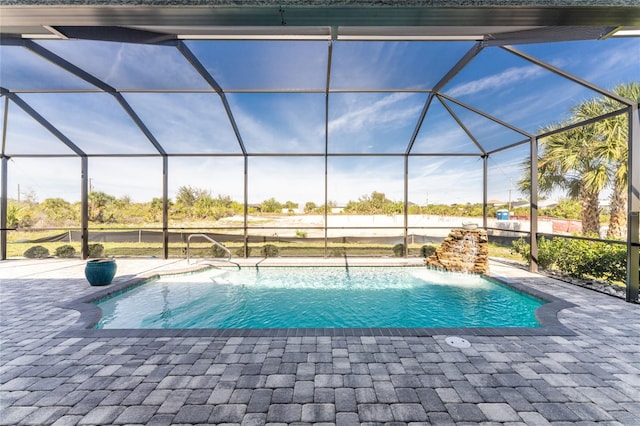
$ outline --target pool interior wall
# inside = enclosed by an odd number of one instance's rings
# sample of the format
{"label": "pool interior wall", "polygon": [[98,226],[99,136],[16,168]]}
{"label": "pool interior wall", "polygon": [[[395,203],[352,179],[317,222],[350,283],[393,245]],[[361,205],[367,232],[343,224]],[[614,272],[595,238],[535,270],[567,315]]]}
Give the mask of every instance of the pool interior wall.
{"label": "pool interior wall", "polygon": [[367,328],[395,327],[399,328],[426,327],[539,327],[534,311],[546,302],[484,276],[434,270],[422,267],[316,267],[220,268],[208,269],[196,274],[161,278],[130,290],[123,294],[96,302],[103,311],[103,316],[96,328]]}
{"label": "pool interior wall", "polygon": [[[115,285],[108,286],[93,294],[80,299],[65,307],[81,312],[80,319],[66,330],[60,333],[61,337],[194,337],[202,336],[221,337],[294,337],[317,336],[416,336],[451,335],[472,335],[483,336],[500,335],[504,336],[539,335],[571,336],[576,334],[558,321],[558,314],[561,310],[573,307],[572,303],[527,286],[514,280],[491,274],[486,275],[490,278],[519,291],[548,302],[536,310],[535,315],[541,327],[446,327],[424,328],[230,328],[224,329],[214,328],[192,329],[95,329],[102,316],[102,312],[95,302],[126,291],[133,287],[138,286],[162,276],[189,273],[216,266],[221,266],[220,263],[204,263],[193,266],[190,265],[184,269],[161,274],[150,274],[145,277],[136,277]],[[288,259],[284,262],[267,262],[263,260],[244,264],[243,266],[263,267],[280,266],[318,266],[318,262],[323,266],[346,266],[344,265],[313,260],[306,262],[302,259]],[[376,261],[372,259],[368,262],[361,260],[358,266],[398,266],[397,262]],[[424,266],[414,260],[401,265],[412,267]]]}

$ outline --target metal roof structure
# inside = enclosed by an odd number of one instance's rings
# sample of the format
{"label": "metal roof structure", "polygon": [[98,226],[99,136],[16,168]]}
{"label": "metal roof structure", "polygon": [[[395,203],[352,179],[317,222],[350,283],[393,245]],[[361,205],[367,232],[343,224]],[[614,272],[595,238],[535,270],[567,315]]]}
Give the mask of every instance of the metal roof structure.
{"label": "metal roof structure", "polygon": [[[619,103],[619,113],[630,114],[629,171],[628,300],[638,299],[640,183],[638,105],[583,77],[538,57],[530,46],[547,43],[592,41],[639,36],[640,10],[635,1],[620,1],[615,5],[574,1],[503,2],[425,1],[376,2],[352,1],[256,1],[114,2],[6,1],[0,6],[0,93],[3,104],[2,159],[2,255],[5,259],[8,158],[80,158],[83,248],[86,254],[88,224],[89,160],[97,158],[162,158],[163,231],[167,234],[168,166],[171,158],[206,157],[242,159],[244,171],[245,237],[247,230],[246,208],[248,159],[264,157],[317,157],[324,160],[324,204],[328,201],[326,177],[329,159],[345,157],[352,161],[368,157],[399,158],[408,176],[410,158],[447,156],[480,158],[483,164],[483,205],[487,205],[487,160],[492,156],[521,146],[530,150],[532,170],[537,170],[537,140],[545,135],[538,130],[553,121],[542,102],[535,116],[518,117],[497,109],[488,109],[469,92],[458,90],[452,84],[471,67],[488,70],[526,64],[549,79],[573,86],[572,96],[557,101],[568,105],[597,94]],[[382,142],[373,143],[366,130],[342,133],[332,124],[341,117],[349,118],[345,104],[356,101],[364,112],[367,105],[392,101],[413,112],[408,123],[398,127],[382,107],[371,120],[387,124]],[[241,110],[260,117],[260,110],[283,111],[279,120],[290,120],[295,111],[302,127],[323,129],[299,142],[273,144],[256,137]],[[37,145],[23,141],[10,123],[28,122],[48,133],[51,141]],[[72,119],[81,97],[105,127],[92,129]],[[457,129],[457,142],[438,145],[430,133],[441,119]],[[175,109],[190,112],[179,125],[154,108],[160,99],[170,99]],[[206,144],[189,131],[195,122],[210,122]],[[512,86],[510,92],[491,94],[507,103],[526,102]],[[536,235],[537,191],[532,190],[532,235]],[[408,180],[405,176],[405,239],[407,234]],[[269,62],[257,60],[257,52],[268,52]],[[393,54],[387,46],[402,46],[402,54]],[[286,141],[290,135],[274,133],[273,139]],[[355,55],[369,60],[354,63]]]}

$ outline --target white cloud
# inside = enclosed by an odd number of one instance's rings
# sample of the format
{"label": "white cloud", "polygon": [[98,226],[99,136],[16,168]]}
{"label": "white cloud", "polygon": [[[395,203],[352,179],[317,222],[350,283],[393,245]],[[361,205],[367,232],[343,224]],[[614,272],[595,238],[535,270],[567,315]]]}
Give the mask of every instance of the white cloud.
{"label": "white cloud", "polygon": [[243,201],[244,191],[244,160],[240,157],[230,157],[218,158],[208,157],[204,158],[190,157],[171,157],[169,161],[169,197],[175,199],[176,194],[181,186],[189,186],[210,191],[213,197],[219,195],[228,196],[237,201]]}
{"label": "white cloud", "polygon": [[387,198],[396,201],[402,200],[404,192],[404,160],[398,157],[388,158],[370,157],[366,158],[349,157],[345,158],[330,158],[328,172],[328,199],[343,205],[352,200],[357,200],[364,195],[369,195],[374,191],[385,193]]}
{"label": "white cloud", "polygon": [[586,67],[585,78],[590,81],[594,81],[606,88],[611,90],[617,84],[640,80],[640,68],[638,65],[640,62],[640,40],[636,39],[632,39],[624,43],[607,50],[598,55],[590,58],[590,66]]}
{"label": "white cloud", "polygon": [[558,56],[549,60],[551,64],[570,73],[609,90],[613,89],[615,85],[632,81],[638,81],[640,74],[638,66],[640,62],[640,39],[634,38],[627,39],[610,39],[593,42],[580,42],[569,45],[574,48],[557,52]]}
{"label": "white cloud", "polygon": [[393,93],[383,97],[372,103],[351,102],[347,105],[343,105],[340,109],[345,108],[346,112],[339,112],[338,117],[330,120],[328,124],[329,132],[358,132],[373,126],[384,126],[394,122],[397,127],[399,123],[404,123],[409,119],[415,121],[422,105],[415,104],[411,105],[401,104],[403,102],[408,101],[417,95],[409,93]]}
{"label": "white cloud", "polygon": [[153,94],[127,94],[126,97],[136,112],[146,124],[165,150],[170,153],[225,152],[240,153],[240,148],[226,113],[223,108],[219,96],[214,93],[178,93],[164,94],[157,93]]}
{"label": "white cloud", "polygon": [[119,71],[122,66],[123,60],[125,57],[124,47],[125,46],[121,45],[115,49],[115,58],[107,62],[105,68],[107,71],[105,78],[106,81],[112,81],[115,79],[119,79]]}
{"label": "white cloud", "polygon": [[11,156],[15,154],[39,154],[43,153],[54,154],[73,154],[72,150],[50,133],[22,110],[12,105],[9,109],[8,114],[7,126],[6,147],[5,154]]}
{"label": "white cloud", "polygon": [[542,75],[544,71],[541,67],[533,65],[532,66],[516,67],[509,68],[503,72],[485,77],[455,86],[451,89],[445,92],[452,97],[457,97],[474,94],[489,90],[494,90],[526,80],[530,80]]}
{"label": "white cloud", "polygon": [[253,158],[249,159],[248,189],[249,193],[248,198],[249,203],[258,203],[272,197],[276,198],[279,202],[291,201],[299,203],[301,207],[309,200],[319,204],[323,203],[324,197],[324,158]]}
{"label": "white cloud", "polygon": [[463,158],[440,158],[436,159],[416,158],[410,162],[409,191],[409,200],[420,204],[424,203],[427,197],[430,204],[449,203],[482,202],[482,179],[483,169],[482,160],[478,158]]}
{"label": "white cloud", "polygon": [[18,186],[20,190],[22,200],[26,194],[33,191],[38,202],[48,198],[61,198],[71,201],[78,201],[80,197],[81,171],[81,160],[77,158],[12,158],[8,163],[8,197],[18,199]]}
{"label": "white cloud", "polygon": [[196,88],[203,89],[209,86],[199,75],[175,47],[167,46],[140,45],[129,43],[103,42],[78,40],[66,40],[64,41],[41,41],[40,44],[103,81],[118,88],[166,88]]}
{"label": "white cloud", "polygon": [[234,117],[248,152],[295,153],[322,153],[324,149],[324,96],[312,94],[279,94],[273,95],[261,94],[260,103],[254,104],[251,98],[246,98],[242,95],[235,94],[229,98]]}
{"label": "white cloud", "polygon": [[412,151],[414,153],[457,153],[461,152],[470,153],[480,153],[480,151],[469,137],[459,128],[443,128],[439,131],[434,130],[425,135],[419,136],[414,145]]}

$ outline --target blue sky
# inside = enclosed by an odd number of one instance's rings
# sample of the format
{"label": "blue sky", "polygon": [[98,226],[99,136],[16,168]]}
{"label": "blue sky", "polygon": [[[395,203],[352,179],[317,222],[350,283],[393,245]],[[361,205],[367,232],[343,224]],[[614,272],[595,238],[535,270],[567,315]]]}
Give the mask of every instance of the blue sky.
{"label": "blue sky", "polygon": [[[328,119],[325,130],[325,96],[329,42],[233,42],[191,41],[186,44],[223,88],[246,149],[253,154],[322,154],[325,149],[325,131],[330,154],[401,154],[405,151],[431,88],[472,45],[466,42],[333,42]],[[219,158],[171,157],[169,164],[169,196],[173,198],[180,186],[189,185],[243,200],[243,159],[229,155],[242,152],[220,99],[174,47],[81,41],[41,41],[42,45],[117,89],[168,152],[176,154],[210,153],[228,155]],[[94,87],[22,48],[5,46],[0,49],[1,85],[13,91],[53,89],[57,93],[20,93],[20,97],[88,154],[152,154],[156,150],[111,95],[93,91]],[[597,94],[503,50],[495,47],[485,49],[443,89],[442,93],[530,133],[567,118],[571,107]],[[634,38],[597,41],[522,45],[515,48],[609,90],[623,82],[640,81],[640,39]],[[480,150],[447,111],[452,110],[487,152],[527,138],[453,103],[433,100],[413,147],[412,153],[480,154]],[[325,165],[323,157],[263,157],[249,157],[249,203],[256,203],[271,197],[284,201],[321,203],[324,199]],[[412,157],[409,162],[409,201],[421,203],[481,202],[482,160],[477,157]],[[366,157],[329,157],[327,186],[328,198],[340,205],[376,190],[396,201],[404,198],[404,159],[400,157]],[[9,162],[9,196],[16,199],[18,184],[23,193],[34,191],[38,200],[58,196],[73,201],[80,199],[80,160],[63,158],[15,158]],[[142,201],[161,196],[162,162],[159,158],[128,158],[90,158],[89,172],[93,189]],[[9,103],[6,154],[67,154],[72,152],[15,105]],[[506,200],[520,174],[526,147],[489,157],[489,198]],[[149,89],[154,93],[140,93],[133,89]],[[512,198],[521,196],[513,189]]]}

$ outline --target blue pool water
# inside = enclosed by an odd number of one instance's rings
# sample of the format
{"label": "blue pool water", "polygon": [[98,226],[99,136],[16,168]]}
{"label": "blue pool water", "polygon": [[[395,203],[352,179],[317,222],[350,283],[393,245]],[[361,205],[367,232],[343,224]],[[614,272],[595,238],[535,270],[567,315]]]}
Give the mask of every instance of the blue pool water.
{"label": "blue pool water", "polygon": [[96,328],[139,328],[143,329],[170,328],[348,328],[497,327],[539,327],[534,311],[545,302],[480,276],[442,272],[415,267],[310,267],[288,268],[267,267],[269,268],[211,269],[195,274],[162,278],[134,288],[116,296],[97,302],[104,315]]}

